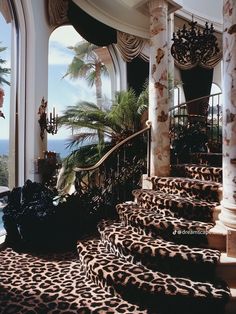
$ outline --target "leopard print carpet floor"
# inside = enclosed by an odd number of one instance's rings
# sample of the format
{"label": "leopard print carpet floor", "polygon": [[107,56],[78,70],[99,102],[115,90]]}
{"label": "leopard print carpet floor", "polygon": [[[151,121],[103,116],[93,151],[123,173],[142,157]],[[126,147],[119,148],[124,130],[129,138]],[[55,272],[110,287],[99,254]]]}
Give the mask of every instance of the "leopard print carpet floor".
{"label": "leopard print carpet floor", "polygon": [[64,313],[68,314],[79,313],[83,314],[92,313],[102,314],[115,313],[148,313],[134,305],[130,304],[118,297],[110,294],[103,289],[87,279],[79,261],[77,253],[72,253],[48,255],[34,255],[23,253],[18,253],[9,248],[0,251],[0,314],[57,314]]}

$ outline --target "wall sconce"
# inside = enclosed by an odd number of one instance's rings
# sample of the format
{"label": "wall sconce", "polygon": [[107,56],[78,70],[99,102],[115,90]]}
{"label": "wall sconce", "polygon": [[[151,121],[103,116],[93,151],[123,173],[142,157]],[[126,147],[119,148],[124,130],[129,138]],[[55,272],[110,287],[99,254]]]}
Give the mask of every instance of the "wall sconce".
{"label": "wall sconce", "polygon": [[41,101],[41,103],[39,107],[38,113],[40,116],[39,120],[38,120],[40,127],[40,136],[43,141],[44,137],[44,132],[45,130],[52,135],[57,134],[58,126],[58,116],[59,115],[55,114],[55,107],[53,107],[53,112],[50,112],[49,117],[48,119],[47,110],[47,101],[44,100],[44,96]]}

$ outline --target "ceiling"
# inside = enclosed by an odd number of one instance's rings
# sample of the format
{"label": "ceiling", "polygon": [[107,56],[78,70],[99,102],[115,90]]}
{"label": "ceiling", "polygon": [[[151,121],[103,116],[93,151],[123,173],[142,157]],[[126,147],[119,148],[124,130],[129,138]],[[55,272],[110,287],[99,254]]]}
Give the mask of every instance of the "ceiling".
{"label": "ceiling", "polygon": [[[148,0],[93,0],[72,0],[77,4],[86,12],[105,24],[121,31],[145,38],[149,38],[149,22]],[[176,11],[176,14],[186,19],[192,19],[192,15],[200,24],[205,24],[205,21],[214,22],[215,28],[220,32],[222,28],[222,14],[223,0],[168,0],[169,13]]]}

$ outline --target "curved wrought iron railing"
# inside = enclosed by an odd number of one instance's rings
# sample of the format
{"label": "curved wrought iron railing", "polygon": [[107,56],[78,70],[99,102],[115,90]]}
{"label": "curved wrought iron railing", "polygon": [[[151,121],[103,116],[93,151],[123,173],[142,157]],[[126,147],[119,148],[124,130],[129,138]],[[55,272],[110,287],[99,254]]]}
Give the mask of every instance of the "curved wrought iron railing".
{"label": "curved wrought iron railing", "polygon": [[86,193],[89,191],[94,191],[93,194],[109,196],[109,201],[121,202],[122,201],[132,199],[132,190],[141,186],[141,178],[143,173],[149,173],[149,169],[150,133],[151,126],[150,123],[147,127],[133,134],[120,142],[108,151],[95,165],[87,167],[78,167],[74,169],[76,174],[75,187],[76,191],[80,193]]}
{"label": "curved wrought iron railing", "polygon": [[[181,127],[185,127],[196,123],[196,121],[200,121],[205,128],[205,130],[207,137],[208,146],[210,151],[220,150],[222,145],[222,93],[216,93],[210,95],[201,97],[187,102],[184,102],[170,108],[170,121],[171,139],[172,143],[179,135],[178,131]],[[188,114],[187,106],[192,103],[207,99],[208,107],[205,116],[196,116]]]}
{"label": "curved wrought iron railing", "polygon": [[[109,201],[114,200],[120,202],[132,198],[132,190],[139,187],[141,179],[143,173],[150,174],[150,149],[151,125],[147,123],[147,127],[126,138],[113,147],[94,165],[87,167],[78,167],[74,169],[76,176],[75,185],[76,191],[83,194],[93,192],[92,194],[96,196],[106,195],[106,203],[108,194]],[[187,110],[187,105],[192,102],[208,98],[208,108],[207,115],[204,116],[204,123],[208,139],[208,144],[213,145],[221,145],[222,141],[222,135],[221,92],[189,101],[170,108],[170,119],[171,141],[174,141],[178,136],[178,129],[181,127],[189,127],[191,120]]]}

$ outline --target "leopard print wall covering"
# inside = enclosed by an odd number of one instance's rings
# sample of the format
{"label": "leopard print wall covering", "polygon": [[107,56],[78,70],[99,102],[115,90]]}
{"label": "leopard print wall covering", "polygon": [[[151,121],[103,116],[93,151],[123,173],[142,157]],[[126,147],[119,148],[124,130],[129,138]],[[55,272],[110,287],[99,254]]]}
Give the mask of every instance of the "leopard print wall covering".
{"label": "leopard print wall covering", "polygon": [[83,314],[90,313],[99,314],[112,313],[116,314],[121,313],[135,313],[139,314],[148,313],[137,306],[129,303],[114,295],[110,294],[87,278],[78,259],[77,253],[36,256],[24,253],[18,253],[9,248],[4,250],[0,251],[0,313],[5,314],[24,314],[28,313],[43,314],[60,314],[64,313],[73,314]]}
{"label": "leopard print wall covering", "polygon": [[131,262],[138,264],[141,262],[144,265],[153,270],[160,271],[171,275],[189,277],[199,279],[214,277],[214,269],[220,258],[220,252],[216,250],[196,248],[191,248],[185,245],[176,245],[174,242],[166,241],[160,237],[155,239],[151,237],[131,226],[125,226],[119,223],[104,221],[99,224],[99,230],[103,243],[107,250],[114,253],[119,257],[124,258]]}
{"label": "leopard print wall covering", "polygon": [[78,249],[80,261],[85,266],[85,270],[90,280],[96,278],[102,287],[110,291],[111,288],[125,299],[132,303],[135,300],[144,306],[149,309],[148,313],[180,313],[184,314],[215,313],[220,313],[219,310],[222,311],[222,307],[229,298],[229,292],[225,286],[221,283],[197,282],[184,278],[171,277],[170,275],[152,271],[141,265],[136,265],[123,259],[117,257],[114,253],[108,252],[100,240],[90,240],[82,242],[78,242]]}

